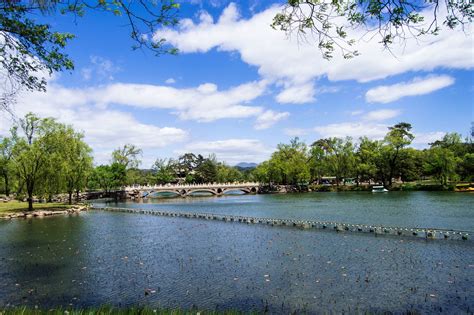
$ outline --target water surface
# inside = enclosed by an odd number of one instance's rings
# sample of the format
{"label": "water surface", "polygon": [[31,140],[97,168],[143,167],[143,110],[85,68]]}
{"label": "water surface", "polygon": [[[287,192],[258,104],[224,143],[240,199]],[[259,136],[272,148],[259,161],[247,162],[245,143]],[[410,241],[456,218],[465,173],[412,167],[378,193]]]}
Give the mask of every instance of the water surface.
{"label": "water surface", "polygon": [[[291,228],[133,214],[93,211],[79,215],[51,217],[40,219],[0,221],[0,306],[15,305],[37,305],[41,307],[67,306],[80,307],[107,304],[122,306],[132,305],[211,309],[268,310],[274,313],[287,313],[291,311],[305,311],[309,313],[373,311],[403,312],[409,310],[429,314],[442,312],[450,314],[472,312],[474,308],[474,242],[414,239],[316,230],[302,230]],[[147,206],[171,210],[241,214],[261,216],[312,218],[331,220],[403,224],[408,223],[424,225],[432,224],[472,229],[471,197],[467,195],[426,193],[402,194],[391,193],[380,197],[368,194],[314,194],[275,196],[232,196],[219,198],[174,199]],[[430,211],[420,209],[423,202],[432,206]],[[148,205],[127,203],[131,207],[143,207]],[[431,211],[443,216],[429,215]]]}

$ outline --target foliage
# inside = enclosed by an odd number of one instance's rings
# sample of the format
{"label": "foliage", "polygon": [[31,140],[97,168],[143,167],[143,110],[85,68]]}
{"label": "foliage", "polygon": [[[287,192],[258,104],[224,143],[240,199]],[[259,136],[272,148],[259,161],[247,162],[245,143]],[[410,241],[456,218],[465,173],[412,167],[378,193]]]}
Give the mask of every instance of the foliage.
{"label": "foliage", "polygon": [[20,122],[20,126],[23,136],[16,136],[16,130],[12,130],[12,138],[16,139],[12,150],[11,165],[17,175],[19,183],[19,189],[25,189],[28,199],[30,211],[32,209],[33,195],[50,195],[61,192],[65,188],[69,191],[82,189],[85,184],[83,177],[92,160],[88,146],[82,140],[82,135],[75,133],[71,127],[61,124],[50,118],[42,119],[29,112]]}
{"label": "foliage", "polygon": [[0,143],[0,174],[4,181],[4,187],[5,193],[7,197],[10,195],[13,169],[12,166],[13,150],[16,140],[17,140],[16,127],[11,129],[11,137],[4,137]]}
{"label": "foliage", "polygon": [[[262,162],[252,173],[255,179],[266,184],[294,185],[305,182],[311,182],[311,190],[324,191],[333,188],[326,188],[324,177],[335,177],[336,190],[346,190],[345,185],[348,179],[354,179],[358,187],[360,182],[373,183],[381,183],[387,186],[392,186],[394,180],[405,182],[414,181],[428,177],[436,179],[442,186],[449,187],[448,183],[459,179],[466,180],[472,180],[474,171],[474,147],[468,138],[464,143],[458,134],[446,134],[443,139],[432,144],[430,150],[419,150],[409,147],[414,138],[410,124],[402,122],[390,127],[383,140],[372,140],[366,137],[361,137],[355,144],[350,137],[344,138],[333,138],[319,139],[313,142],[308,152],[305,144],[294,138],[289,145],[280,144],[269,160]],[[338,187],[342,181],[344,187]],[[435,185],[433,189],[437,189],[439,185]],[[355,189],[365,189],[356,187]]]}
{"label": "foliage", "polygon": [[132,144],[127,144],[122,147],[117,149],[112,152],[112,164],[115,163],[122,165],[126,169],[133,168],[137,168],[141,163],[139,157],[142,153],[142,150]]}
{"label": "foliage", "polygon": [[126,180],[126,170],[124,165],[115,162],[110,165],[101,165],[95,168],[91,178],[92,186],[96,186],[108,193],[114,189],[118,189],[124,185]]}
{"label": "foliage", "polygon": [[[348,35],[348,29],[364,29],[368,34],[367,38],[372,38],[376,35],[380,35],[380,41],[384,48],[389,48],[392,43],[405,40],[410,37],[416,38],[426,35],[437,35],[441,28],[440,23],[451,29],[459,28],[463,29],[465,24],[471,23],[474,16],[474,11],[470,0],[451,1],[447,0],[426,0],[420,1],[408,0],[334,0],[330,1],[308,0],[288,0],[282,11],[274,17],[272,27],[290,34],[295,31],[300,40],[307,40],[308,34],[312,35],[309,40],[316,40],[318,46],[321,50],[324,58],[329,59],[333,57],[334,50],[338,47],[344,58],[350,58],[360,55],[355,48],[356,40]],[[440,6],[445,7],[447,12],[445,16],[440,12]]]}

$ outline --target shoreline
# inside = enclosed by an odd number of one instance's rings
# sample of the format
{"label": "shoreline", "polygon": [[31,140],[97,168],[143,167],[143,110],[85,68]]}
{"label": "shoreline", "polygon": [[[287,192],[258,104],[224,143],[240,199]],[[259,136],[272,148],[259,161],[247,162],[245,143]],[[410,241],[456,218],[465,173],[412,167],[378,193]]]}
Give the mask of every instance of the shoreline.
{"label": "shoreline", "polygon": [[85,204],[76,204],[64,209],[65,208],[35,209],[32,211],[17,211],[13,210],[12,212],[5,211],[4,213],[0,213],[0,219],[7,220],[24,218],[22,219],[35,218],[41,218],[49,216],[61,215],[70,214],[77,214],[81,212],[89,210],[90,206]]}

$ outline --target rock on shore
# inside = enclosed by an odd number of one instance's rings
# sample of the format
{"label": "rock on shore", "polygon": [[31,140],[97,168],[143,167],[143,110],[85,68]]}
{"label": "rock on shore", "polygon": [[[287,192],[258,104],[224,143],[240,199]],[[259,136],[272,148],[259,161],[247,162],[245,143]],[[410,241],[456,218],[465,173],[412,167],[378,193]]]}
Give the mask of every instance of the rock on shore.
{"label": "rock on shore", "polygon": [[87,211],[89,207],[88,205],[73,205],[67,209],[61,209],[41,210],[41,209],[30,212],[29,211],[19,212],[0,214],[0,219],[4,219],[25,218],[42,217],[56,215],[75,214],[83,211]]}

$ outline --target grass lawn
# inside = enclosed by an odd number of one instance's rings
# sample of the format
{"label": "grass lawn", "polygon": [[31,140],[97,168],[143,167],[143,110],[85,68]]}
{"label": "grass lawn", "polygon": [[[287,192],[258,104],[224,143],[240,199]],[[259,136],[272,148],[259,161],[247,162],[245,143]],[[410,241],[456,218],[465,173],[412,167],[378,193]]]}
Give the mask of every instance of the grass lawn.
{"label": "grass lawn", "polygon": [[[28,202],[22,202],[14,200],[6,202],[0,202],[0,214],[27,211],[28,209]],[[33,204],[33,208],[34,210],[61,209],[67,208],[71,207],[67,204],[61,203],[35,203]]]}

